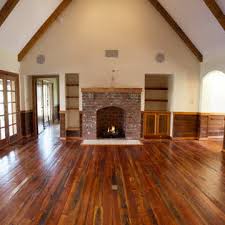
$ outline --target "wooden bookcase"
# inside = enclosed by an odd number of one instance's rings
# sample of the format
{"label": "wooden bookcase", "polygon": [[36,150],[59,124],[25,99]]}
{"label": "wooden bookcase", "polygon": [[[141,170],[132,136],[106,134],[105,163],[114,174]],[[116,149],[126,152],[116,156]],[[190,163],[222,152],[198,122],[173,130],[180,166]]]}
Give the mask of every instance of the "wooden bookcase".
{"label": "wooden bookcase", "polygon": [[169,80],[167,75],[146,75],[145,78],[145,111],[167,111],[168,109],[168,96],[169,84]]}
{"label": "wooden bookcase", "polygon": [[143,133],[144,138],[165,138],[169,137],[170,133],[170,112],[168,112],[169,92],[169,75],[160,75],[145,75],[145,109],[143,121],[143,129],[144,127]]}
{"label": "wooden bookcase", "polygon": [[79,75],[77,74],[66,74],[65,80],[66,86],[65,91],[66,89],[66,132],[67,136],[79,136],[80,134],[80,122],[79,103]]}

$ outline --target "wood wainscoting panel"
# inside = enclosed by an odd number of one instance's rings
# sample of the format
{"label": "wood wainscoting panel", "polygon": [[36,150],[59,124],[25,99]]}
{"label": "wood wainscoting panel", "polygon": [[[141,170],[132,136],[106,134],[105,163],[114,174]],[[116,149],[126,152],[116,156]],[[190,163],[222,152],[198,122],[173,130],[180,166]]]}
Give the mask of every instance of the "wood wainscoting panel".
{"label": "wood wainscoting panel", "polygon": [[182,112],[176,112],[172,115],[174,115],[173,126],[173,138],[178,139],[196,139],[198,138],[199,122],[199,117],[198,113]]}
{"label": "wood wainscoting panel", "polygon": [[62,139],[66,138],[66,124],[65,126],[66,120],[65,122],[66,116],[66,112],[64,111],[60,111],[60,138],[64,138]]}
{"label": "wood wainscoting panel", "polygon": [[25,110],[27,111],[22,111],[20,112],[21,118],[21,135],[24,137],[28,137],[33,135],[34,134],[33,117],[33,110]]}
{"label": "wood wainscoting panel", "polygon": [[208,115],[202,114],[200,114],[199,117],[199,133],[198,135],[200,140],[207,139],[208,137]]}
{"label": "wood wainscoting panel", "polygon": [[60,116],[59,113],[59,105],[55,105],[54,108],[53,115],[53,119],[54,123],[55,121],[59,121]]}
{"label": "wood wainscoting panel", "polygon": [[210,138],[222,138],[224,135],[224,122],[225,114],[215,113],[201,113],[193,112],[195,113],[183,112],[175,112],[174,114],[173,131],[173,136],[174,138],[183,139],[197,139],[202,140]]}
{"label": "wood wainscoting panel", "polygon": [[208,118],[208,137],[219,137],[217,138],[221,137],[221,139],[224,135],[224,115],[209,115]]}

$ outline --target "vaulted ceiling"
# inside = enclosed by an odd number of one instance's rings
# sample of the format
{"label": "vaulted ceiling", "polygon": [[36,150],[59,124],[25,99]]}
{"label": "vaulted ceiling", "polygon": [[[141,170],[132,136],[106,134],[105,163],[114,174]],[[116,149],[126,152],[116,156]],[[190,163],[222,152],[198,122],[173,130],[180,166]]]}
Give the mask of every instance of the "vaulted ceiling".
{"label": "vaulted ceiling", "polygon": [[[224,54],[225,50],[225,31],[214,15],[206,4],[204,0],[158,0],[180,27],[198,49],[202,53],[204,58]],[[0,49],[5,49],[16,54],[20,52],[33,36],[36,32],[63,0],[20,0],[0,28]],[[216,1],[224,14],[225,14],[225,0],[209,0],[212,2]],[[0,10],[7,1],[8,0],[0,0]],[[129,0],[127,0],[127,1],[129,5]]]}

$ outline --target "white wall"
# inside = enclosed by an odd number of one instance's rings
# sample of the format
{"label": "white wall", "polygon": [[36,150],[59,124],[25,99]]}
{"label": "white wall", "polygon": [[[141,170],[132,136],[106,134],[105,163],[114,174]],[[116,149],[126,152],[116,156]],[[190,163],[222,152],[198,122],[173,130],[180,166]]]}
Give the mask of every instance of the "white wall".
{"label": "white wall", "polygon": [[[21,108],[26,110],[31,109],[32,105],[31,88],[28,75],[37,74],[60,74],[60,104],[61,110],[65,109],[64,73],[80,73],[80,87],[109,87],[111,83],[112,70],[118,70],[115,74],[115,87],[137,87],[144,88],[144,76],[146,73],[170,74],[174,75],[174,80],[173,91],[171,94],[171,111],[198,111],[200,64],[193,54],[186,46],[183,42],[147,0],[78,0],[72,2],[62,15],[37,43],[21,63],[21,79],[22,85],[21,92]],[[120,54],[118,59],[110,59],[104,57],[104,49],[118,49]],[[166,60],[163,64],[156,63],[155,57],[158,52],[165,52]],[[40,65],[36,64],[36,56],[43,53],[46,57],[46,61],[44,65]],[[144,108],[144,94],[142,94],[142,111]]]}
{"label": "white wall", "polygon": [[0,70],[4,70],[6,71],[19,73],[19,63],[18,63],[16,54],[14,54],[3,49],[0,49]]}

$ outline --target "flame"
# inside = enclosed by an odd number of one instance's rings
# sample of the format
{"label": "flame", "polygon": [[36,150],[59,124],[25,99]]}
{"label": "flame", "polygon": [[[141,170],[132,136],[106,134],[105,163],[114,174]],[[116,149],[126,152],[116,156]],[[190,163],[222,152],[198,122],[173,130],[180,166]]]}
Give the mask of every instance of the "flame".
{"label": "flame", "polygon": [[108,133],[113,133],[113,135],[116,131],[116,130],[115,126],[110,127],[112,128],[109,127],[108,129]]}

